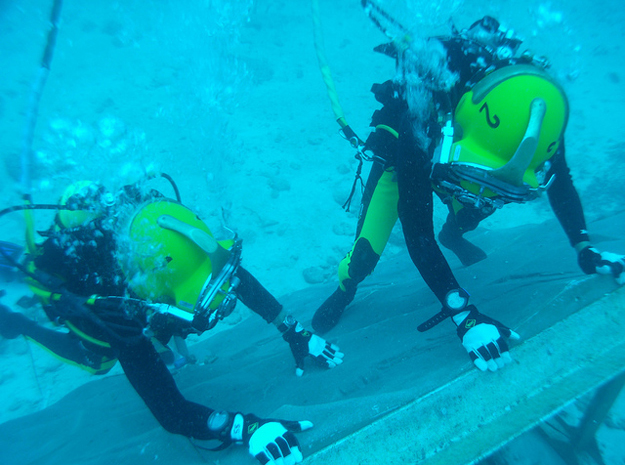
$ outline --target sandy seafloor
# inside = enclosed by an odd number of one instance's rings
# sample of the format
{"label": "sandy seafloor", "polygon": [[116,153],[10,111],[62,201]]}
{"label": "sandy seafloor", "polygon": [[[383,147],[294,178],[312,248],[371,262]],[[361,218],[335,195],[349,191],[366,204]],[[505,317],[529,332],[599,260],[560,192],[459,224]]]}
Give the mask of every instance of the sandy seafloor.
{"label": "sandy seafloor", "polygon": [[[216,234],[227,234],[224,226],[235,229],[244,242],[244,264],[278,297],[312,285],[335,282],[336,265],[352,244],[357,207],[347,214],[340,207],[350,190],[356,166],[351,147],[339,136],[315,55],[309,1],[194,0],[176,1],[133,0],[106,2],[64,2],[60,30],[50,74],[43,93],[33,145],[37,162],[33,183],[35,202],[53,203],[71,180],[94,179],[114,188],[136,180],[147,171],[162,171],[176,179],[184,202],[202,216]],[[624,210],[625,148],[625,14],[620,1],[453,1],[435,2],[384,1],[380,4],[424,35],[445,33],[450,15],[460,28],[485,14],[492,14],[527,38],[524,46],[551,59],[554,73],[567,89],[571,110],[567,134],[567,158],[590,221]],[[21,145],[31,88],[45,42],[51,2],[38,0],[0,0],[0,189],[3,207],[20,203],[19,178]],[[362,138],[366,137],[370,115],[378,107],[369,90],[372,83],[385,81],[393,75],[393,61],[371,51],[386,38],[364,15],[358,1],[319,1],[326,52],[347,119]],[[0,423],[43,409],[91,378],[87,375],[48,356],[40,349],[21,340],[0,340]],[[508,207],[481,225],[492,231],[553,218],[546,198],[528,205]],[[18,213],[0,218],[1,239],[23,244],[23,220]],[[3,303],[12,307],[28,291],[17,281],[9,278]],[[393,235],[381,262],[405,253],[400,230]],[[624,442],[623,421],[613,420],[614,445]],[[617,448],[606,463],[625,463],[625,454]],[[52,217],[37,214],[38,228],[45,228]],[[446,212],[438,204],[435,219],[440,226]],[[248,316],[242,305],[230,324]],[[35,309],[24,310],[32,317],[43,318]],[[167,193],[167,184],[155,183]],[[625,419],[623,408],[616,416]]]}

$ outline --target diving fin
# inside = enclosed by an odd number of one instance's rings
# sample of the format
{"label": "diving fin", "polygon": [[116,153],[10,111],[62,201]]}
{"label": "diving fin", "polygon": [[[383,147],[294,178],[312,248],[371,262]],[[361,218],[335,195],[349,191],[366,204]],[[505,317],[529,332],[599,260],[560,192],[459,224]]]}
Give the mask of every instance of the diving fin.
{"label": "diving fin", "polygon": [[487,254],[482,249],[465,239],[459,231],[445,223],[438,236],[439,241],[441,245],[450,250],[458,257],[464,266],[470,266],[487,258]]}

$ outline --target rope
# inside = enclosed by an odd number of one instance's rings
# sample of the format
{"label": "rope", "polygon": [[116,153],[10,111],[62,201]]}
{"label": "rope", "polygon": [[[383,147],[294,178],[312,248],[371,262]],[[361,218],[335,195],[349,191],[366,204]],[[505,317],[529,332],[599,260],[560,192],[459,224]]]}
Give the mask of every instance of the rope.
{"label": "rope", "polygon": [[378,28],[386,36],[391,40],[396,49],[401,50],[405,50],[409,45],[412,40],[410,33],[410,31],[372,0],[362,0],[361,3],[365,13],[369,18]]}
{"label": "rope", "polygon": [[32,144],[38,113],[39,104],[41,97],[50,69],[54,49],[58,32],[58,26],[62,4],[62,0],[54,0],[50,18],[51,27],[48,33],[46,45],[42,58],[40,67],[36,76],[31,95],[27,115],[27,119],[22,143],[21,164],[21,184],[24,197],[29,200],[31,188]]}
{"label": "rope", "polygon": [[398,38],[390,33],[389,26],[384,26],[383,21],[396,28],[405,36],[404,39],[409,39],[410,31],[379,6],[372,0],[362,0],[361,3],[365,13],[378,28],[388,37],[394,40]]}

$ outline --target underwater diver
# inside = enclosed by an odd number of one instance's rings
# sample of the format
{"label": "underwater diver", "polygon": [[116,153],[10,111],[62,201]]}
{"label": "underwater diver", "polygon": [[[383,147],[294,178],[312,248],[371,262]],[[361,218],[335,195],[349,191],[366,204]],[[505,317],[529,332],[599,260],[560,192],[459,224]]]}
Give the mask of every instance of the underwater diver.
{"label": "underwater diver", "polygon": [[303,458],[295,433],[312,428],[311,422],[264,419],[251,414],[220,411],[186,400],[178,389],[170,372],[156,350],[153,339],[166,345],[170,338],[202,333],[230,314],[238,300],[279,330],[295,356],[297,376],[301,376],[308,356],[330,369],[341,363],[343,355],[338,347],[304,329],[260,283],[240,264],[241,248],[239,239],[216,241],[203,221],[181,202],[175,185],[169,178],[176,192],[176,199],[170,199],[140,183],[123,187],[115,194],[108,192],[99,183],[83,181],[70,185],[61,198],[53,225],[46,231],[39,231],[44,241],[36,242],[30,210],[26,210],[28,254],[23,263],[14,264],[26,274],[29,286],[40,299],[48,319],[69,331],[63,332],[47,328],[0,304],[0,336],[13,338],[23,335],[67,362],[97,374],[107,373],[118,360],[129,381],[165,430],[199,440],[218,440],[223,443],[215,451],[232,444],[244,444],[261,463],[298,464]]}
{"label": "underwater diver", "polygon": [[[529,202],[546,190],[552,208],[577,255],[579,265],[584,272],[613,275],[620,284],[625,283],[625,256],[599,251],[591,245],[579,196],[573,184],[565,158],[564,134],[568,116],[568,102],[564,91],[544,69],[549,65],[544,58],[518,52],[521,43],[512,30],[505,30],[494,18],[486,16],[464,31],[453,28],[452,36],[410,41],[400,40],[378,46],[374,50],[395,58],[397,74],[391,81],[373,85],[372,91],[382,108],[373,113],[371,125],[374,129],[360,150],[373,164],[365,186],[354,245],[338,267],[339,287],[317,310],[312,321],[313,330],[324,333],[336,326],[345,309],[353,300],[359,283],[372,273],[399,217],[410,256],[426,283],[442,304],[442,311],[418,327],[423,332],[449,317],[456,326],[459,338],[476,366],[483,371],[494,371],[511,361],[507,340],[520,338],[514,331],[481,313],[469,301],[469,293],[459,285],[435,239],[433,224],[433,193],[449,208],[448,217],[438,236],[440,243],[455,253],[466,267],[487,257],[483,251],[462,236],[505,204]],[[369,14],[376,13],[370,2],[363,2]]]}

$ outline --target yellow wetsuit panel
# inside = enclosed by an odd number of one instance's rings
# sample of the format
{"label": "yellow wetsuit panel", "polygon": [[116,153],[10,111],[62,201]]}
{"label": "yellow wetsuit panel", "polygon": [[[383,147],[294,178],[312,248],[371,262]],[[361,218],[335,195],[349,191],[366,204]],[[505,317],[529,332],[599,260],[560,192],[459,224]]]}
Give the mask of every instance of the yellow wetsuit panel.
{"label": "yellow wetsuit panel", "polygon": [[[370,201],[366,208],[362,222],[362,227],[352,249],[339,265],[339,279],[340,287],[344,290],[344,280],[354,278],[350,274],[350,265],[355,261],[353,256],[358,244],[361,239],[366,239],[375,253],[379,257],[383,252],[398,217],[398,206],[399,192],[394,170],[385,170],[378,181]],[[369,270],[364,271],[365,276],[372,272],[377,259]],[[360,264],[363,260],[357,260]]]}

